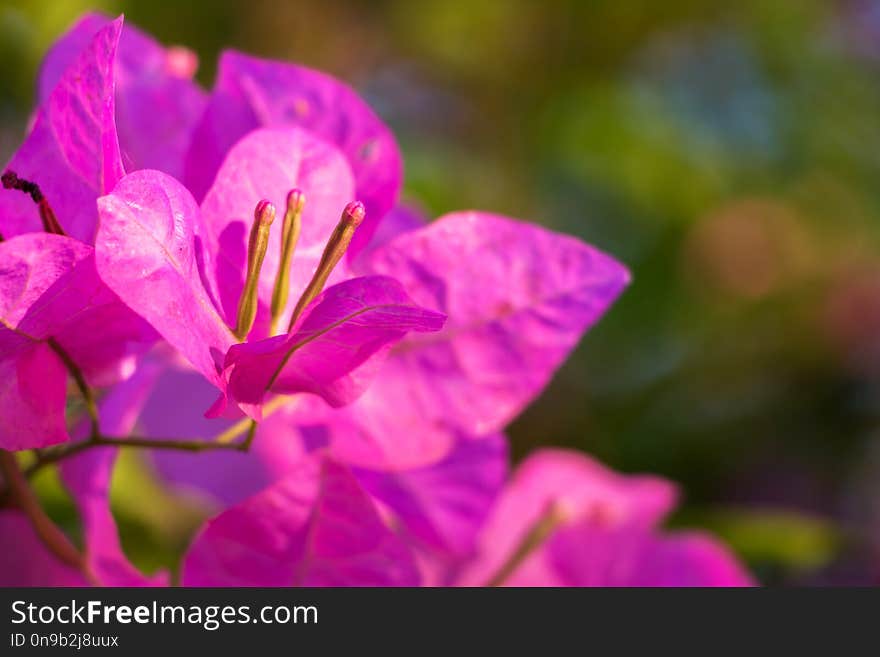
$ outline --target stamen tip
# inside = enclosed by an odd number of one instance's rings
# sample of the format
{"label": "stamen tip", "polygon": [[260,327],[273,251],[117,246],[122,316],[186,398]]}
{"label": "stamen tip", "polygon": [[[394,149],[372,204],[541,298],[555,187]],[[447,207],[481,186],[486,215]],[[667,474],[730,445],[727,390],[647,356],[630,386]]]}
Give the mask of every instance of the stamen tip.
{"label": "stamen tip", "polygon": [[306,200],[304,192],[298,188],[294,188],[288,193],[287,200],[287,207],[290,211],[297,212],[301,212],[305,204]]}
{"label": "stamen tip", "polygon": [[275,218],[276,212],[275,206],[269,201],[264,199],[257,204],[254,214],[255,219],[262,224],[267,225],[271,225]]}
{"label": "stamen tip", "polygon": [[362,202],[358,201],[353,201],[346,206],[343,212],[343,219],[350,225],[355,228],[359,226],[364,220],[366,211]]}

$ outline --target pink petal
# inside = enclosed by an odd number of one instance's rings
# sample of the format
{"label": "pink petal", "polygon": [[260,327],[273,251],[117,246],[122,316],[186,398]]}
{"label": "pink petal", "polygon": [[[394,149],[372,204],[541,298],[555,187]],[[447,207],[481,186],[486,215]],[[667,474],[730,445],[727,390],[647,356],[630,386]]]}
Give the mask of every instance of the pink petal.
{"label": "pink petal", "polygon": [[356,466],[375,470],[400,471],[429,466],[441,461],[449,455],[462,433],[442,424],[438,425],[434,417],[436,410],[432,399],[416,399],[411,393],[412,382],[407,364],[393,353],[382,365],[380,373],[362,395],[354,402],[341,408],[332,408],[319,398],[304,399],[297,414],[299,422],[321,432],[334,457]]}
{"label": "pink petal", "polygon": [[633,585],[640,586],[693,586],[732,587],[755,586],[755,581],[729,549],[713,537],[703,533],[691,531],[672,533],[655,540],[651,549],[645,551]]}
{"label": "pink petal", "polygon": [[358,270],[391,276],[400,282],[418,305],[448,314],[449,318],[442,331],[434,335],[410,335],[395,348],[377,380],[356,403],[333,416],[334,452],[344,460],[371,468],[403,469],[427,464],[445,456],[459,432],[476,437],[499,431],[527,406],[541,391],[587,329],[601,317],[629,281],[628,272],[618,262],[578,240],[506,218],[480,213],[461,213],[446,216],[421,229],[408,231],[358,261]]}
{"label": "pink petal", "polygon": [[[47,102],[52,92],[66,72],[89,46],[98,32],[112,23],[113,19],[99,13],[86,13],[77,20],[75,24],[55,41],[45,54],[40,66],[37,83],[38,98],[41,104]],[[124,25],[123,32],[128,31],[133,28]]]}
{"label": "pink petal", "polygon": [[506,478],[508,470],[508,450],[505,436],[497,434],[482,440],[461,439],[447,458],[436,464],[417,469],[394,473],[359,469],[355,471],[357,478],[371,495],[386,505],[405,529],[409,537],[421,546],[451,558],[467,557],[473,549],[479,530],[486,518]]}
{"label": "pink petal", "polygon": [[[291,334],[266,340],[235,345],[228,354],[225,365],[230,370],[229,389],[236,401],[249,407],[259,407],[268,391],[284,394],[310,392],[319,395],[334,407],[348,403],[361,394],[373,377],[379,364],[375,356],[383,354],[409,331],[438,331],[445,319],[441,314],[414,306],[397,281],[384,277],[362,277],[340,283],[324,291],[310,306]],[[259,418],[259,410],[247,410]]]}
{"label": "pink petal", "polygon": [[157,171],[139,171],[125,177],[111,194],[98,200],[100,226],[96,243],[97,269],[105,282],[124,302],[145,319],[192,363],[194,367],[219,388],[225,387],[216,367],[235,340],[219,315],[204,285],[203,271],[206,254],[203,244],[205,232],[198,209],[189,192],[172,178]]}
{"label": "pink petal", "polygon": [[[185,66],[180,66],[181,53],[179,48],[166,49],[145,33],[127,24],[121,34],[116,62],[116,121],[123,162],[128,171],[149,168],[159,169],[176,177],[182,177],[184,155],[190,144],[191,134],[207,103],[207,95],[191,78],[198,64],[191,52]],[[111,23],[111,19],[99,14],[86,14],[59,39],[48,52],[41,67],[39,85],[41,100],[45,101],[65,71],[98,31]]]}
{"label": "pink petal", "polygon": [[663,535],[646,531],[642,528],[604,529],[584,525],[560,531],[551,541],[544,556],[551,564],[555,576],[548,580],[529,583],[520,576],[512,577],[510,585],[610,586],[666,587],[749,586],[755,583],[726,547],[707,535],[695,532],[685,532]]}
{"label": "pink petal", "polygon": [[65,422],[65,410],[67,371],[58,357],[45,343],[37,342],[25,348],[14,357],[0,360],[0,448],[8,450],[19,450],[43,447],[69,440]]}
{"label": "pink petal", "polygon": [[[286,326],[290,312],[314,272],[326,243],[338,221],[344,206],[354,198],[354,185],[350,169],[345,159],[337,149],[298,128],[256,130],[244,137],[230,150],[202,204],[202,217],[219,254],[216,263],[216,277],[225,318],[231,325],[235,322],[237,306],[244,281],[248,237],[257,203],[263,199],[271,201],[277,209],[277,218],[270,232],[269,245],[261,272],[259,296],[263,303],[257,322],[261,328],[252,337],[266,337],[268,325],[268,311],[279,262],[281,226],[288,192],[297,187],[305,193],[306,203],[302,217],[302,229],[291,268],[289,309],[282,317],[282,325]],[[341,262],[330,283],[348,277]]]}
{"label": "pink petal", "polygon": [[483,213],[460,213],[445,216],[423,229],[404,234],[372,255],[367,265],[371,272],[395,277],[420,305],[446,313],[450,318],[442,333],[435,336],[413,337],[400,357],[409,361],[413,373],[412,396],[419,399],[429,395],[435,399],[433,417],[476,435],[501,429],[543,390],[558,366],[564,361],[586,330],[603,315],[629,281],[628,273],[618,262],[578,240],[525,223]]}
{"label": "pink petal", "polygon": [[[46,337],[53,329],[58,317],[51,311],[46,318],[45,307],[56,301],[62,288],[55,288],[60,282],[63,286],[71,272],[91,258],[93,251],[90,247],[76,240],[61,236],[39,232],[8,239],[0,244],[0,316],[7,327],[16,327],[29,315],[38,317],[40,321],[32,324],[31,329],[38,338]],[[58,291],[44,297],[53,287]],[[73,303],[82,304],[82,299],[76,299]]]}
{"label": "pink petal", "polygon": [[27,312],[16,325],[18,331],[39,339],[53,338],[79,368],[89,384],[94,386],[109,385],[127,376],[133,368],[134,359],[158,338],[152,328],[121,301],[98,276],[93,249],[71,238],[43,233],[35,233],[17,237],[5,243],[14,258],[30,260],[28,289],[24,297],[19,297],[18,308],[25,307]]}
{"label": "pink petal", "polygon": [[414,586],[418,584],[418,574],[408,549],[383,523],[371,501],[348,470],[332,460],[306,460],[299,469],[242,504],[223,513],[207,523],[188,551],[183,566],[183,584],[189,586]]}
{"label": "pink petal", "polygon": [[[72,62],[39,110],[33,128],[7,168],[14,171],[21,177],[39,185],[67,234],[88,243],[93,242],[96,225],[95,198],[111,190],[124,173],[118,143],[114,119],[114,60],[122,24],[121,17],[98,31],[85,48]],[[3,236],[8,237],[41,229],[37,207],[28,196],[16,190],[0,190],[0,214],[4,217]]]}
{"label": "pink petal", "polygon": [[356,195],[367,207],[366,221],[360,227],[352,245],[352,255],[367,244],[377,222],[394,205],[401,182],[402,170],[401,158],[393,135],[368,106],[346,85],[325,74],[291,64],[257,59],[232,51],[226,51],[221,56],[217,80],[204,116],[197,130],[187,159],[185,180],[198,199],[207,192],[226,153],[243,135],[258,127],[300,126],[340,149],[348,160],[356,182]]}

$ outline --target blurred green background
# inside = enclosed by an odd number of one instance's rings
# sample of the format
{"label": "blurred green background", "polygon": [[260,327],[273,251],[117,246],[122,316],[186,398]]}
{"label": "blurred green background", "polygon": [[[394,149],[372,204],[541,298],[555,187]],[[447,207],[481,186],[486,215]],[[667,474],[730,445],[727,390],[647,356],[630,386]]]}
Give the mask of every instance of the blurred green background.
{"label": "blurred green background", "polygon": [[[880,2],[797,0],[655,0],[599,1],[464,0],[274,2],[263,0],[174,3],[4,0],[0,13],[0,154],[6,159],[19,142],[33,102],[35,71],[48,44],[87,8],[120,13],[167,44],[185,44],[199,53],[201,82],[210,87],[219,50],[229,47],[325,69],[357,86],[396,132],[406,157],[406,196],[435,216],[454,209],[480,208],[525,218],[580,236],[624,260],[634,272],[634,283],[616,307],[587,338],[542,397],[510,430],[517,458],[539,444],[579,447],[621,470],[657,472],[681,483],[684,505],[672,524],[703,525],[726,538],[765,582],[776,584],[880,584],[880,163]],[[123,494],[114,499],[130,546],[149,533],[150,514]],[[140,554],[142,563],[163,558]]]}

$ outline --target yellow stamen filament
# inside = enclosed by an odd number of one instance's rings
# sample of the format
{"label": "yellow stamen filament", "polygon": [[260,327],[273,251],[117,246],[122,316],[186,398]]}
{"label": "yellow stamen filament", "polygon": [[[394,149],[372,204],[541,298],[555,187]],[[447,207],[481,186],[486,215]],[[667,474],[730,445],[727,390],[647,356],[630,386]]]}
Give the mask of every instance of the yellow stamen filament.
{"label": "yellow stamen filament", "polygon": [[352,202],[347,205],[342,214],[340,221],[329,239],[316,270],[312,278],[297,303],[290,320],[288,327],[288,334],[307,306],[323,289],[330,275],[347,250],[356,229],[363,222],[365,211],[363,204],[359,202]]}

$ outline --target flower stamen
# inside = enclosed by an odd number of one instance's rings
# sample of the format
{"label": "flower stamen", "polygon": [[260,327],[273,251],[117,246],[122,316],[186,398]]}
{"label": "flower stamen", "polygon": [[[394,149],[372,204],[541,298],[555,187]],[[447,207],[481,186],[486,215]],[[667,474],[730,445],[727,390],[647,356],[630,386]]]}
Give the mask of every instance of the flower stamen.
{"label": "flower stamen", "polygon": [[288,334],[306,307],[323,289],[326,282],[333,270],[345,253],[358,226],[363,222],[365,215],[364,205],[358,201],[350,202],[345,208],[340,220],[328,241],[316,270],[312,278],[297,303],[290,320],[288,327]]}
{"label": "flower stamen", "polygon": [[271,317],[270,334],[274,335],[278,319],[286,306],[289,294],[290,266],[296,247],[302,227],[302,213],[306,199],[304,193],[298,189],[294,189],[287,195],[287,205],[282,225],[281,248],[281,254],[271,302]]}
{"label": "flower stamen", "polygon": [[246,278],[239,302],[236,327],[234,332],[237,338],[243,341],[247,336],[253,326],[256,317],[258,305],[258,286],[260,273],[268,245],[270,228],[276,214],[275,207],[269,201],[263,200],[257,204],[254,214],[254,220],[249,237],[247,257],[247,265]]}

